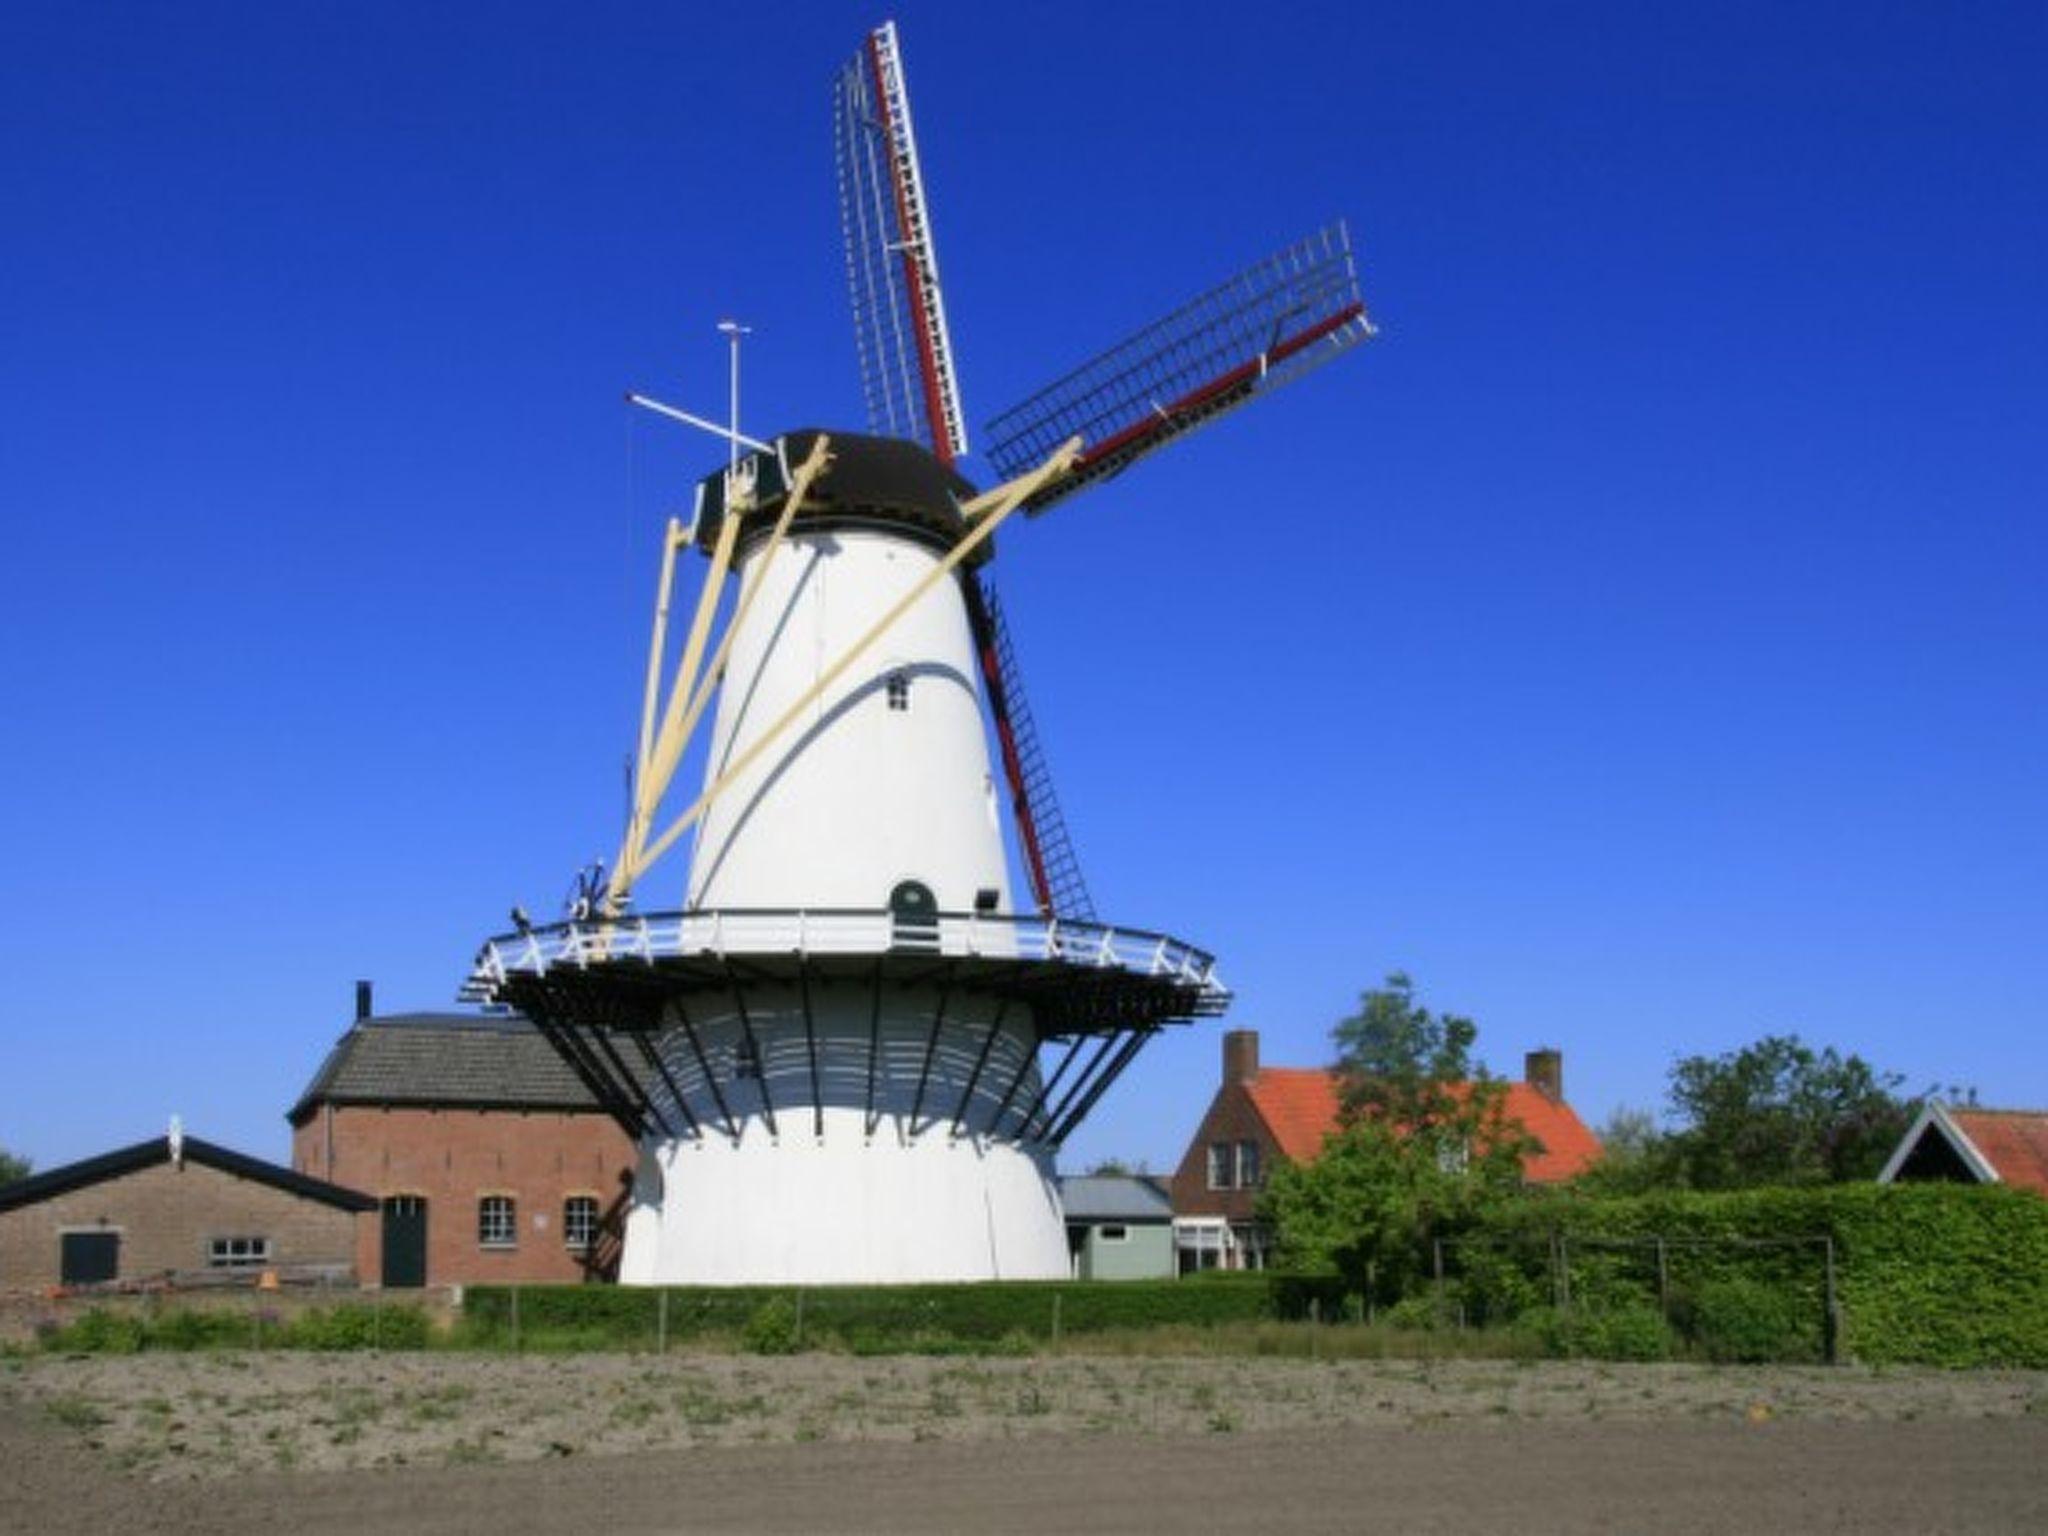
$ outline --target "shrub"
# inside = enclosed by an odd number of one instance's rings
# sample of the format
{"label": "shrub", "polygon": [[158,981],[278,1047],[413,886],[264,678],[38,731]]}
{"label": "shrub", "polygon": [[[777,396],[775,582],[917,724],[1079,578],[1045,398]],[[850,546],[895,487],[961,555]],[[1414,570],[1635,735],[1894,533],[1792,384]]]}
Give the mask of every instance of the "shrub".
{"label": "shrub", "polygon": [[1439,1309],[1435,1297],[1428,1295],[1412,1295],[1404,1298],[1380,1314],[1380,1322],[1391,1329],[1415,1331],[1432,1329],[1440,1325]]}
{"label": "shrub", "polygon": [[428,1347],[431,1331],[427,1315],[417,1307],[346,1303],[331,1308],[310,1310],[300,1315],[282,1333],[286,1346],[317,1351],[348,1351],[372,1349],[416,1350]]}
{"label": "shrub", "polygon": [[1518,1321],[1518,1329],[1546,1355],[1613,1360],[1650,1361],[1670,1359],[1677,1341],[1671,1327],[1656,1309],[1635,1304],[1599,1309],[1580,1307],[1564,1310],[1545,1305],[1529,1309]]}
{"label": "shrub", "polygon": [[56,1351],[119,1354],[136,1353],[144,1348],[148,1340],[146,1326],[140,1318],[130,1313],[95,1306],[74,1322],[56,1330],[45,1339],[45,1347]]}
{"label": "shrub", "polygon": [[1818,1352],[1810,1307],[1802,1307],[1782,1288],[1747,1278],[1727,1278],[1703,1283],[1690,1300],[1692,1336],[1711,1359],[1722,1362],[1761,1363],[1815,1358]]}
{"label": "shrub", "polygon": [[748,1319],[741,1333],[742,1346],[750,1353],[765,1355],[785,1355],[795,1353],[800,1346],[799,1325],[795,1305],[786,1297],[774,1296],[762,1304]]}
{"label": "shrub", "polygon": [[178,1351],[245,1346],[250,1340],[250,1327],[246,1318],[224,1310],[199,1310],[182,1308],[162,1314],[148,1325],[146,1342],[149,1348]]}

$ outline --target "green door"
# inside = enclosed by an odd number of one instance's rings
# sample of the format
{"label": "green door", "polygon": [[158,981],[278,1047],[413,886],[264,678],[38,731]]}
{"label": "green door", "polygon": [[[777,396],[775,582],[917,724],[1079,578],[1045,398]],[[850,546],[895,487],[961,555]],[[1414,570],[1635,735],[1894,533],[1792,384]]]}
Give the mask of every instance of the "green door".
{"label": "green door", "polygon": [[382,1209],[382,1285],[388,1288],[412,1288],[426,1284],[427,1200],[414,1194],[385,1197]]}
{"label": "green door", "polygon": [[84,1284],[111,1281],[118,1278],[120,1237],[117,1232],[95,1231],[66,1233],[60,1235],[60,1281],[65,1284]]}

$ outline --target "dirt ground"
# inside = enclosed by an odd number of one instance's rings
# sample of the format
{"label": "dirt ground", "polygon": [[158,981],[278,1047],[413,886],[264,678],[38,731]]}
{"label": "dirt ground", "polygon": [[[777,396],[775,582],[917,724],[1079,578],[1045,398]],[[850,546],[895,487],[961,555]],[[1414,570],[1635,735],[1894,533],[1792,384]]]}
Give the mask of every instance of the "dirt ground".
{"label": "dirt ground", "polygon": [[2048,1530],[2048,1373],[1969,1373],[1536,1363],[1087,1358],[988,1359],[397,1355],[320,1356],[280,1352],[0,1360],[0,1532],[249,1530],[538,1533],[597,1522],[609,1533],[719,1531],[1365,1530],[1674,1530]]}

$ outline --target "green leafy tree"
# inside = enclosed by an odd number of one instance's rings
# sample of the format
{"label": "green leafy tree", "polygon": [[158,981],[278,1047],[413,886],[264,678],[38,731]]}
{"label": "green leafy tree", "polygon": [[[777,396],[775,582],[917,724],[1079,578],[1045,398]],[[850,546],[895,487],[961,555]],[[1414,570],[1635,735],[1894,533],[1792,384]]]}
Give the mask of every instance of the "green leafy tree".
{"label": "green leafy tree", "polygon": [[1653,1111],[1624,1105],[1614,1110],[1598,1132],[1602,1155],[1573,1182],[1580,1190],[1599,1195],[1633,1195],[1670,1187],[1682,1181],[1676,1167],[1677,1142],[1660,1128]]}
{"label": "green leafy tree", "polygon": [[1410,1287],[1429,1260],[1429,1239],[1464,1229],[1485,1205],[1520,1189],[1522,1160],[1533,1141],[1506,1113],[1506,1086],[1473,1060],[1476,1025],[1461,1016],[1434,1013],[1417,1002],[1410,978],[1398,972],[1362,996],[1359,1011],[1333,1027],[1340,1091],[1340,1123],[1315,1161],[1274,1169],[1260,1211],[1274,1227],[1284,1263],[1300,1270],[1340,1273],[1350,1288],[1394,1297]]}
{"label": "green leafy tree", "polygon": [[1874,1177],[1918,1110],[1918,1101],[1900,1096],[1901,1076],[1877,1071],[1858,1056],[1810,1048],[1795,1035],[1773,1035],[1723,1055],[1680,1058],[1670,1073],[1669,1104],[1679,1128],[1668,1141],[1670,1181],[1705,1189],[1867,1180]]}
{"label": "green leafy tree", "polygon": [[32,1170],[32,1163],[27,1159],[16,1156],[0,1147],[0,1185],[5,1185],[27,1178]]}

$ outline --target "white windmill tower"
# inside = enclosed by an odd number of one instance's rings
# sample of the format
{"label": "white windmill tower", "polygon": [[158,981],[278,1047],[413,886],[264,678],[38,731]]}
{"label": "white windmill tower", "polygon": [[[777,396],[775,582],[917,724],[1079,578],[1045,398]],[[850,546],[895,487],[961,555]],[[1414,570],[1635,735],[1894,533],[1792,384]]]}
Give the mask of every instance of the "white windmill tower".
{"label": "white windmill tower", "polygon": [[[1003,482],[980,492],[953,467],[967,446],[900,58],[892,23],[872,33],[835,88],[842,211],[871,435],[796,431],[765,444],[727,434],[748,451],[699,485],[694,522],[666,532],[631,815],[609,885],[590,888],[569,921],[494,938],[479,953],[466,995],[526,1013],[641,1146],[620,1277],[636,1283],[840,1282],[1063,1277],[1069,1259],[1052,1169],[1056,1150],[1152,1035],[1166,1023],[1222,1013],[1228,999],[1208,955],[1174,938],[1096,921],[1032,732],[998,609],[982,575],[996,530],[1020,509],[1033,513],[1370,335],[1343,227],[1332,227],[1245,271],[998,418],[989,455]],[[650,867],[694,831],[694,852],[681,909],[641,912],[633,901]],[[667,629],[677,554],[692,546],[709,557],[704,586],[672,667]],[[702,790],[663,822],[670,785],[705,714],[712,715]],[[1020,902],[1007,866],[995,774],[1001,761],[1030,893]],[[703,420],[636,396],[640,403],[703,427]]]}

